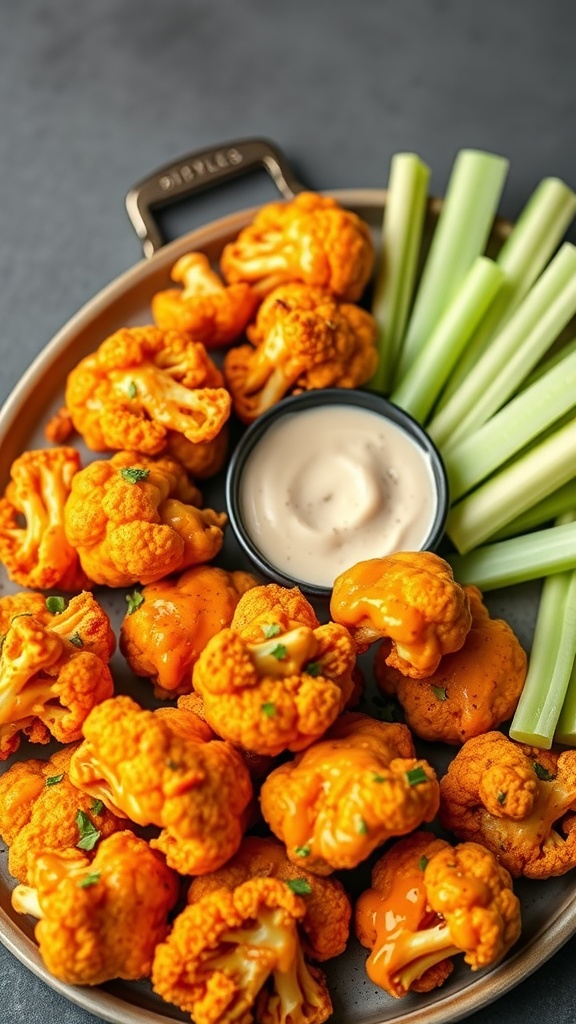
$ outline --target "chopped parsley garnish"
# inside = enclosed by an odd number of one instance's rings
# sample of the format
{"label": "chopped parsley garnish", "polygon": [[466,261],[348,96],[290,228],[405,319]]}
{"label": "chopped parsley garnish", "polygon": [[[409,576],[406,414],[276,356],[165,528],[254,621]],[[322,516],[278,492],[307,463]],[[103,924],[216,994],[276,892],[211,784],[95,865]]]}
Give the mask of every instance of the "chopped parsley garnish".
{"label": "chopped parsley garnish", "polygon": [[168,758],[165,763],[168,768],[172,770],[178,770],[182,767],[180,763],[172,759]]}
{"label": "chopped parsley garnish", "polygon": [[313,891],[310,884],[305,878],[295,878],[293,879],[287,879],[286,882],[287,886],[297,895],[308,895]]}
{"label": "chopped parsley garnish", "polygon": [[500,805],[504,805],[506,801],[507,797],[507,792],[501,791],[500,791],[497,796],[497,800]]}
{"label": "chopped parsley garnish", "polygon": [[45,783],[46,786],[52,786],[57,784],[61,782],[64,778],[64,773],[60,773],[60,774],[52,776],[46,778]]}
{"label": "chopped parsley garnish", "polygon": [[311,661],[306,663],[304,667],[304,672],[312,677],[317,677],[321,674],[322,670],[322,663],[319,661]]}
{"label": "chopped parsley garnish", "polygon": [[58,596],[49,596],[46,600],[46,606],[48,611],[52,614],[61,614],[66,609],[67,603],[64,597]]}
{"label": "chopped parsley garnish", "polygon": [[73,633],[68,639],[74,646],[79,647],[83,647],[84,643],[81,637],[78,632]]}
{"label": "chopped parsley garnish", "polygon": [[104,808],[103,800],[97,799],[94,803],[90,808],[90,811],[96,815],[101,815]]}
{"label": "chopped parsley garnish", "polygon": [[372,776],[373,781],[378,783],[382,783],[386,780],[385,776],[382,775],[378,773],[374,772]]}
{"label": "chopped parsley garnish", "polygon": [[128,607],[127,614],[131,615],[145,602],[145,598],[140,591],[133,591],[133,593],[126,595],[126,600]]}
{"label": "chopped parsley garnish", "polygon": [[280,661],[284,660],[287,656],[288,651],[286,646],[281,643],[277,643],[270,653],[276,660]]}
{"label": "chopped parsley garnish", "polygon": [[78,829],[80,837],[76,847],[83,850],[90,851],[95,847],[101,835],[101,833],[95,826],[87,814],[83,811],[79,809],[75,819]]}
{"label": "chopped parsley garnish", "polygon": [[368,826],[366,822],[363,818],[360,818],[358,823],[357,830],[358,834],[363,835],[367,835],[369,830]]}
{"label": "chopped parsley garnish", "polygon": [[134,380],[130,380],[128,387],[128,394],[130,399],[134,399],[137,394],[137,388]]}
{"label": "chopped parsley garnish", "polygon": [[304,845],[306,846],[296,846],[295,851],[296,855],[300,857],[306,857],[310,856],[311,852],[311,847]]}
{"label": "chopped parsley garnish", "polygon": [[270,702],[266,702],[261,705],[262,714],[269,718],[273,718],[276,713],[276,708],[274,703]]}
{"label": "chopped parsley garnish", "polygon": [[420,858],[419,862],[419,866],[420,870],[424,871],[426,867],[429,862],[429,858],[424,855]]}
{"label": "chopped parsley garnish", "polygon": [[83,888],[87,888],[95,884],[100,880],[101,874],[99,871],[95,871],[88,874],[82,879],[78,883],[78,887]]}
{"label": "chopped parsley garnish", "polygon": [[446,688],[437,686],[431,685],[431,688],[437,700],[441,701],[445,701],[447,698],[447,693]]}
{"label": "chopped parsley garnish", "polygon": [[262,631],[266,639],[270,639],[280,634],[281,628],[278,623],[273,623],[269,624],[262,625]]}
{"label": "chopped parsley garnish", "polygon": [[415,768],[407,770],[405,774],[409,785],[412,786],[428,781],[428,778],[424,769],[422,766],[416,766]]}
{"label": "chopped parsley garnish", "polygon": [[149,475],[150,470],[133,467],[126,467],[121,469],[121,477],[128,482],[134,484],[138,482],[146,480]]}
{"label": "chopped parsley garnish", "polygon": [[554,780],[556,776],[543,766],[543,765],[536,761],[533,761],[533,768],[539,780],[544,781],[550,781]]}

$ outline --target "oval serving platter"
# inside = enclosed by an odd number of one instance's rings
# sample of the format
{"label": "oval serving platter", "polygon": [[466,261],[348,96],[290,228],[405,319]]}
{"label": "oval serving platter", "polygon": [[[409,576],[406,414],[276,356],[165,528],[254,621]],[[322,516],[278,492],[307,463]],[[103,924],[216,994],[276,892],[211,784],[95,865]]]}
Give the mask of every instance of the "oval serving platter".
{"label": "oval serving platter", "polygon": [[[426,995],[411,995],[398,1002],[371,984],[364,971],[367,953],[353,937],[346,952],[336,960],[323,964],[334,1004],[333,1024],[442,1024],[463,1019],[511,989],[552,955],[576,930],[576,875],[539,882],[522,881],[514,886],[522,901],[523,929],[520,941],[504,962],[491,970],[473,973],[456,958],[456,969],[444,987]],[[202,250],[216,262],[224,245],[251,220],[256,210],[251,208],[217,220],[172,242],[119,277],[83,307],[43,350],[27,371],[0,412],[0,489],[4,489],[12,460],[25,449],[45,446],[43,428],[49,417],[62,405],[65,377],[79,359],[95,349],[101,341],[119,327],[151,322],[150,299],[155,291],[170,286],[169,270],[178,257],[191,249]],[[44,967],[33,938],[34,920],[17,915],[11,908],[10,895],[14,882],[7,870],[6,850],[0,853],[0,941],[30,970],[65,997],[100,1018],[115,1024],[168,1024],[191,1019],[155,995],[147,983],[114,982],[95,988],[70,987],[53,978]],[[537,608],[539,586],[531,584],[487,595],[491,612],[507,618],[527,648],[530,644]],[[386,198],[385,190],[337,190],[327,193],[364,218],[378,237]],[[111,662],[118,692],[127,692],[153,707],[150,684],[132,676],[118,651]],[[96,595],[110,617],[117,634],[125,609],[125,592],[97,588]],[[228,528],[220,563],[231,568],[248,567]],[[223,479],[216,478],[202,487],[207,504],[224,508]],[[2,766],[3,771],[18,759],[49,756],[50,749],[23,743],[18,753]],[[446,749],[427,744],[422,752],[442,774],[446,764]],[[367,868],[351,874],[351,895],[356,895],[369,881]],[[504,221],[496,223],[491,243],[497,249],[510,229]],[[0,594],[17,591],[0,568]],[[439,202],[432,199],[429,211],[431,225],[437,217]],[[96,457],[80,446],[83,459]]]}

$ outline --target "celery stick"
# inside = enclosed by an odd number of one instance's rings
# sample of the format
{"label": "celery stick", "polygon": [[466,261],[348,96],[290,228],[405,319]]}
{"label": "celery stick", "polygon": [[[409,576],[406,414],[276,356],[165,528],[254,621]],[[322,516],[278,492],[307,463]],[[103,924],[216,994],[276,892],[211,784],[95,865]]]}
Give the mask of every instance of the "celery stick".
{"label": "celery stick", "polygon": [[576,568],[576,522],[564,525],[551,527],[520,536],[489,544],[464,555],[451,554],[446,557],[453,569],[455,577],[461,585],[474,584],[484,591],[496,589]]}
{"label": "celery stick", "polygon": [[571,510],[576,509],[576,478],[559,488],[546,498],[537,503],[521,515],[517,517],[492,536],[494,540],[498,540],[528,532],[542,525]]}
{"label": "celery stick", "polygon": [[377,271],[372,310],[378,326],[379,366],[368,386],[375,391],[388,392],[403,338],[414,287],[424,225],[430,170],[414,153],[397,153],[392,158],[382,229],[382,247]]}
{"label": "celery stick", "polygon": [[560,428],[539,444],[529,450],[469,494],[451,509],[448,517],[446,531],[459,553],[466,553],[489,538],[506,524],[576,476],[576,417],[570,423]]}
{"label": "celery stick", "polygon": [[433,419],[427,429],[439,447],[454,443],[480,425],[502,406],[526,378],[576,311],[576,247],[569,243],[565,243],[512,316],[492,340],[490,345],[459,389]]}
{"label": "celery stick", "polygon": [[455,501],[500,467],[562,416],[576,406],[576,351],[566,356],[529,387],[514,397],[488,421],[444,452],[444,461],[449,481],[451,500]]}
{"label": "celery stick", "polygon": [[506,274],[507,283],[500,293],[485,319],[481,324],[451,376],[438,405],[439,410],[445,405],[448,398],[455,392],[477,362],[495,331],[501,327],[515,309],[553,255],[576,213],[576,193],[559,178],[545,178],[537,186],[495,260]]}
{"label": "celery stick", "polygon": [[576,662],[575,660],[571,673],[563,706],[561,711],[554,738],[554,742],[571,746],[576,746]]}
{"label": "celery stick", "polygon": [[540,361],[527,379],[522,383],[522,389],[529,387],[537,380],[544,375],[566,356],[576,351],[576,337],[565,343],[562,347],[554,351],[544,359]]}
{"label": "celery stick", "polygon": [[[550,575],[543,585],[526,680],[509,732],[511,739],[550,749],[566,693],[576,654],[576,570]],[[574,521],[576,516],[573,512],[559,521],[557,525]]]}
{"label": "celery stick", "polygon": [[504,158],[488,153],[472,150],[461,150],[455,159],[442,208],[434,234],[400,354],[397,379],[403,377],[435,327],[441,315],[477,256],[484,252],[498,205],[509,164]]}
{"label": "celery stick", "polygon": [[457,291],[442,314],[425,345],[415,357],[409,368],[392,392],[391,400],[410,413],[421,422],[425,421],[451,370],[459,358],[467,343],[489,308],[504,281],[503,271],[492,261],[480,255],[474,262]]}

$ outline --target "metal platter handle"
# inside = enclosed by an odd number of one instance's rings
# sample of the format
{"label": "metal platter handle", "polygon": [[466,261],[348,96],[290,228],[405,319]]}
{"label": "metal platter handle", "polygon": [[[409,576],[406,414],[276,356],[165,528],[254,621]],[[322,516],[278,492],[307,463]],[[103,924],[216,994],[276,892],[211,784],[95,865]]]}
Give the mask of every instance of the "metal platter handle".
{"label": "metal platter handle", "polygon": [[142,243],[145,257],[150,257],[165,243],[154,213],[158,207],[192,196],[196,193],[239,177],[252,170],[263,168],[267,171],[284,199],[291,199],[305,187],[297,178],[279,147],[267,139],[253,138],[224,143],[219,146],[193,152],[160,168],[131,188],[126,197],[126,208],[133,226]]}

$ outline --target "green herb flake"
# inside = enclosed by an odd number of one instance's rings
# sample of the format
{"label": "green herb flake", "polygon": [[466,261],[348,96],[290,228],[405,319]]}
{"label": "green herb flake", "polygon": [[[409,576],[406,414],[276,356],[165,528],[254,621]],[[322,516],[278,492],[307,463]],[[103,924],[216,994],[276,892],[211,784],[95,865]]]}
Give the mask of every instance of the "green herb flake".
{"label": "green herb flake", "polygon": [[432,685],[431,686],[432,691],[436,699],[442,702],[447,699],[447,693],[446,688]]}
{"label": "green herb flake", "polygon": [[274,703],[270,702],[266,702],[261,705],[261,710],[264,715],[269,718],[273,718],[276,713],[276,707]]}
{"label": "green herb flake", "polygon": [[131,400],[136,399],[137,393],[137,388],[136,384],[133,379],[129,381],[128,388],[128,394]]}
{"label": "green herb flake", "polygon": [[57,784],[61,782],[64,778],[64,773],[60,773],[60,774],[52,776],[46,778],[45,783],[46,786],[52,786]]}
{"label": "green herb flake", "polygon": [[266,639],[270,639],[278,636],[281,632],[281,626],[277,623],[273,623],[269,624],[262,625],[262,631]]}
{"label": "green herb flake", "polygon": [[305,878],[295,878],[293,879],[287,879],[286,882],[287,886],[297,895],[310,895],[312,891],[310,883]]}
{"label": "green herb flake", "polygon": [[296,855],[304,858],[310,856],[311,852],[311,848],[306,845],[304,846],[296,846],[295,851]]}
{"label": "green herb flake", "polygon": [[419,862],[419,866],[420,870],[424,871],[426,868],[429,862],[429,858],[424,855],[420,858]]}
{"label": "green herb flake", "polygon": [[424,769],[421,765],[406,771],[406,777],[410,787],[428,781],[428,778]]}
{"label": "green herb flake", "polygon": [[500,805],[504,805],[506,801],[507,797],[507,792],[501,791],[500,791],[497,796],[497,800]]}
{"label": "green herb flake", "polygon": [[49,596],[46,600],[46,607],[49,612],[54,615],[60,614],[65,611],[67,604],[65,598],[58,596]]}
{"label": "green herb flake", "polygon": [[283,643],[278,643],[271,651],[270,653],[276,660],[281,661],[286,659],[288,652],[287,648]]}
{"label": "green herb flake", "polygon": [[374,772],[372,775],[372,781],[379,783],[382,783],[386,781],[386,777],[378,773]]}
{"label": "green herb flake", "polygon": [[78,887],[83,888],[87,888],[92,886],[98,883],[102,874],[98,871],[96,871],[88,874],[78,882]]}
{"label": "green herb flake", "polygon": [[146,480],[149,475],[150,470],[134,467],[126,467],[121,469],[121,475],[123,479],[130,483],[134,484]]}
{"label": "green herb flake", "polygon": [[319,661],[311,661],[306,663],[304,667],[304,672],[310,676],[314,678],[318,677],[322,672],[322,663]]}
{"label": "green herb flake", "polygon": [[91,851],[96,845],[101,835],[101,833],[95,826],[87,814],[83,811],[79,809],[77,813],[75,821],[79,832],[79,840],[75,847],[87,851]]}
{"label": "green herb flake", "polygon": [[78,632],[73,633],[68,639],[74,646],[79,647],[83,647],[84,643],[81,637]]}
{"label": "green herb flake", "polygon": [[166,766],[171,770],[175,771],[181,769],[181,764],[173,759],[168,758],[165,762]]}
{"label": "green herb flake", "polygon": [[550,781],[555,780],[556,776],[537,761],[534,761],[532,766],[539,780],[544,781]]}
{"label": "green herb flake", "polygon": [[98,798],[90,808],[91,812],[96,815],[101,815],[104,808],[104,802]]}
{"label": "green herb flake", "polygon": [[127,614],[131,615],[145,602],[145,598],[140,591],[133,591],[132,594],[126,595],[126,600],[128,607]]}
{"label": "green herb flake", "polygon": [[363,835],[367,835],[369,830],[367,822],[362,818],[360,818],[358,823],[357,830],[358,834]]}

